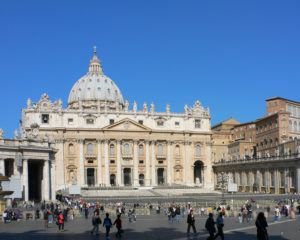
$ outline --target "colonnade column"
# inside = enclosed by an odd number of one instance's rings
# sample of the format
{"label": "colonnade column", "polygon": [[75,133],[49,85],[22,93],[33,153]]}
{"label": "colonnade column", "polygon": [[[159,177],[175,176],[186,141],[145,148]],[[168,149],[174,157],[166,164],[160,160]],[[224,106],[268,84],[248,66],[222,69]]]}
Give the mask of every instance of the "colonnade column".
{"label": "colonnade column", "polygon": [[157,186],[156,169],[156,164],[155,147],[155,141],[151,141],[151,176],[152,174],[151,181],[151,186]]}
{"label": "colonnade column", "polygon": [[23,174],[23,182],[24,196],[24,200],[27,201],[29,200],[29,191],[28,174],[28,161],[27,159],[23,159],[23,165],[22,169],[23,173],[22,176]]}
{"label": "colonnade column", "polygon": [[43,172],[43,187],[42,185],[43,191],[42,190],[43,194],[43,198],[45,201],[49,201],[50,198],[49,193],[50,195],[49,185],[50,181],[49,183],[49,161],[47,160],[44,161]]}
{"label": "colonnade column", "polygon": [[101,141],[99,138],[97,141],[97,160],[98,172],[97,170],[98,178],[97,176],[98,182],[98,186],[102,186],[101,185],[103,182],[102,165],[101,157],[102,159],[101,152]]}
{"label": "colonnade column", "polygon": [[5,176],[5,163],[4,159],[0,158],[0,175]]}
{"label": "colonnade column", "polygon": [[110,186],[110,182],[109,169],[109,164],[108,149],[108,140],[105,140],[104,145],[104,153],[105,169],[105,184],[106,186]]}
{"label": "colonnade column", "polygon": [[138,167],[139,163],[138,156],[138,143],[135,139],[133,143],[134,148],[133,157],[133,186],[139,186],[139,180]]}
{"label": "colonnade column", "polygon": [[186,179],[187,179],[188,172],[187,157],[187,150],[186,148],[187,142],[184,141],[183,146],[183,165],[184,169],[183,170],[183,184],[186,184],[187,183]]}
{"label": "colonnade column", "polygon": [[119,140],[117,140],[117,148],[116,146],[117,154],[116,164],[117,166],[117,180],[116,178],[117,184],[118,186],[122,186],[125,184],[122,184],[122,169],[121,158],[122,160],[121,155],[121,141]]}
{"label": "colonnade column", "polygon": [[173,160],[172,155],[172,142],[168,141],[167,144],[167,181],[168,185],[171,185],[172,183],[172,169],[173,163],[172,165]]}
{"label": "colonnade column", "polygon": [[300,163],[298,163],[298,165],[296,169],[296,187],[295,185],[296,189],[296,192],[299,193],[300,193]]}
{"label": "colonnade column", "polygon": [[51,200],[54,201],[56,200],[56,176],[55,165],[54,161],[51,161],[50,168],[50,184],[51,182],[50,186],[51,190],[50,189],[51,195]]}
{"label": "colonnade column", "polygon": [[149,142],[150,141],[145,141],[145,155],[146,153],[145,160],[146,169],[145,182],[145,186],[151,186],[151,182],[150,179],[151,181],[150,166],[151,166],[150,159]]}
{"label": "colonnade column", "polygon": [[83,142],[84,142],[83,139],[80,139],[79,142],[79,167],[80,183],[80,187],[83,187],[85,184],[85,174],[84,163]]}

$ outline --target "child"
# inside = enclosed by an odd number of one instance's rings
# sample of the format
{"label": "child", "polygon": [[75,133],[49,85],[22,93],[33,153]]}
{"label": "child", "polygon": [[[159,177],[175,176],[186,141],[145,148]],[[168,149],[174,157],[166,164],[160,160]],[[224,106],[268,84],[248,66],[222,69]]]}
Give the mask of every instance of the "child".
{"label": "child", "polygon": [[116,236],[117,238],[121,238],[122,228],[122,221],[120,217],[122,216],[118,215],[116,220],[114,221],[114,225],[116,225],[117,231]]}
{"label": "child", "polygon": [[106,237],[109,237],[110,228],[112,227],[112,223],[110,218],[109,217],[109,213],[106,213],[106,216],[103,221],[103,225],[106,229]]}

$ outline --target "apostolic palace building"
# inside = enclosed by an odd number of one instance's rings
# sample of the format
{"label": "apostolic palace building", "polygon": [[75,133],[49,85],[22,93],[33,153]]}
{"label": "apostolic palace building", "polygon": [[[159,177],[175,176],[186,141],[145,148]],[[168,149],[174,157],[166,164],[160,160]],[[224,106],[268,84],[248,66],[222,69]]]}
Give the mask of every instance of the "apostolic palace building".
{"label": "apostolic palace building", "polygon": [[198,100],[191,106],[185,105],[182,113],[172,113],[170,105],[166,105],[165,112],[157,112],[153,103],[130,103],[125,99],[114,81],[105,75],[95,49],[86,74],[74,83],[70,91],[67,104],[63,105],[61,100],[52,101],[46,93],[36,102],[28,98],[27,105],[22,111],[22,118],[20,129],[16,131],[14,139],[4,139],[0,128],[0,174],[9,178],[9,182],[3,182],[0,187],[5,190],[13,190],[14,194],[7,197],[27,200],[54,200],[58,190],[85,196],[103,196],[105,190],[118,195],[125,189],[141,191],[149,188],[149,193],[153,194],[153,189],[170,189],[174,192],[182,193],[189,188],[189,194],[200,190],[206,192],[223,189],[231,191],[271,193],[300,193],[300,102],[278,97],[267,99],[266,115],[259,119],[245,123],[241,123],[232,118],[211,127],[211,116],[208,108],[204,108]]}
{"label": "apostolic palace building", "polygon": [[120,90],[114,81],[104,74],[101,63],[94,48],[93,56],[90,61],[87,73],[75,82],[70,92],[66,108],[64,108],[61,100],[51,101],[47,94],[43,94],[38,102],[34,102],[28,99],[26,108],[22,109],[22,122],[20,130],[17,132],[14,140],[0,140],[0,174],[8,176],[16,182],[20,181],[21,198],[28,200],[33,199],[44,200],[55,199],[55,191],[76,186],[80,188],[123,187],[140,187],[171,186],[179,185],[186,186],[195,186],[210,190],[213,190],[213,180],[211,156],[211,137],[210,114],[209,109],[203,107],[199,101],[195,102],[193,106],[184,106],[182,113],[172,113],[170,105],[166,105],[166,112],[157,112],[153,103],[149,105],[145,102],[139,107],[137,102],[130,103],[124,99]]}

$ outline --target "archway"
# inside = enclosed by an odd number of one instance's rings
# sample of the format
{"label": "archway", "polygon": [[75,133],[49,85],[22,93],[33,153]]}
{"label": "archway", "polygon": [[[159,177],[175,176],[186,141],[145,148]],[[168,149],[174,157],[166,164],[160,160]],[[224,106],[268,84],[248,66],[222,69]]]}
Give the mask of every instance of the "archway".
{"label": "archway", "polygon": [[131,168],[124,168],[123,172],[124,180],[124,185],[126,186],[130,186],[132,185],[131,180]]}
{"label": "archway", "polygon": [[199,160],[194,163],[194,182],[195,184],[199,184],[203,183],[203,162]]}
{"label": "archway", "polygon": [[95,184],[95,169],[93,168],[87,168],[87,185],[90,186],[94,186]]}
{"label": "archway", "polygon": [[158,168],[157,171],[157,181],[158,185],[164,185],[165,183],[165,169],[163,168]]}

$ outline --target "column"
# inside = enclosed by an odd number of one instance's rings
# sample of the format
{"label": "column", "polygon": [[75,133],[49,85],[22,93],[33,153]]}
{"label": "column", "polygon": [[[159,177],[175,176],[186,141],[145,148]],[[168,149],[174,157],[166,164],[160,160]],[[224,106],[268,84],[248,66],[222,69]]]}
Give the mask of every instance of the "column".
{"label": "column", "polygon": [[284,182],[285,193],[289,193],[290,191],[290,187],[289,174],[290,176],[289,171],[289,169],[287,168],[285,168],[284,174],[284,178],[285,184]]}
{"label": "column", "polygon": [[[57,189],[65,189],[66,187],[66,176],[65,174],[66,164],[64,160],[64,143],[63,139],[57,139],[55,143],[55,148],[59,150],[58,151],[55,155],[55,163],[57,167],[55,173],[56,171],[57,176],[61,176],[58,178],[56,178],[56,185]],[[76,179],[80,179],[80,176],[77,175],[81,172],[79,172],[77,171]],[[80,184],[79,180],[76,184]]]}
{"label": "column", "polygon": [[29,194],[28,177],[28,161],[29,160],[25,159],[23,161],[23,182],[24,196],[24,200],[27,201],[29,200]]}
{"label": "column", "polygon": [[54,201],[56,200],[56,178],[55,173],[56,173],[55,169],[55,165],[54,161],[51,161],[50,168],[50,185],[51,191],[50,189],[51,195],[51,200]]}
{"label": "column", "polygon": [[187,150],[186,148],[187,142],[183,142],[183,184],[186,184],[187,183],[186,179],[187,179],[188,170],[187,161]]}
{"label": "column", "polygon": [[151,167],[150,156],[149,145],[149,141],[145,141],[145,163],[146,169],[145,182],[145,186],[151,186],[151,177],[150,170],[151,172],[150,165]]}
{"label": "column", "polygon": [[84,148],[83,144],[84,142],[81,138],[79,141],[79,171],[80,185],[82,188],[85,184],[85,176],[84,161],[84,157],[83,146]]}
{"label": "column", "polygon": [[139,186],[139,180],[138,167],[139,163],[138,156],[138,141],[134,140],[133,144],[134,144],[133,161],[133,186]]}
{"label": "column", "polygon": [[151,186],[157,186],[156,168],[156,164],[155,147],[155,141],[152,141],[151,144],[151,176],[152,174],[151,181]]}
{"label": "column", "polygon": [[168,141],[167,144],[167,181],[168,185],[171,185],[172,183],[172,165],[173,167],[172,160],[173,162],[172,153],[172,142]]}
{"label": "column", "polygon": [[298,162],[298,165],[296,169],[296,187],[295,185],[296,189],[296,192],[299,193],[300,193],[300,165]]}
{"label": "column", "polygon": [[279,183],[280,179],[279,178],[279,173],[277,169],[274,170],[275,178],[275,187],[274,185],[275,189],[275,194],[279,194],[279,187],[280,189]]}
{"label": "column", "polygon": [[117,174],[116,178],[117,186],[123,186],[124,184],[122,182],[122,167],[121,160],[122,162],[121,153],[121,141],[119,140],[117,140],[117,144],[116,148],[117,152],[117,158],[116,162],[117,160],[116,166],[117,164]]}
{"label": "column", "polygon": [[109,163],[108,148],[108,140],[105,140],[104,145],[104,153],[105,169],[105,180],[104,182],[106,186],[110,186],[110,182],[109,167]]}
{"label": "column", "polygon": [[5,176],[5,163],[4,159],[1,158],[0,161],[0,175]]}
{"label": "column", "polygon": [[98,186],[101,186],[102,182],[103,184],[102,171],[102,165],[101,156],[102,158],[101,153],[101,140],[97,140],[97,161],[98,171],[97,171],[98,176],[97,180],[98,178]]}
{"label": "column", "polygon": [[49,161],[47,160],[44,161],[43,172],[43,187],[42,185],[43,191],[42,189],[43,194],[43,198],[45,201],[49,201],[50,197],[49,196],[50,191],[49,193]]}
{"label": "column", "polygon": [[204,161],[206,165],[204,171],[204,187],[207,189],[213,190],[213,186],[212,173],[213,172],[211,160],[211,144],[210,142],[206,142],[204,148],[205,146],[205,157]]}

